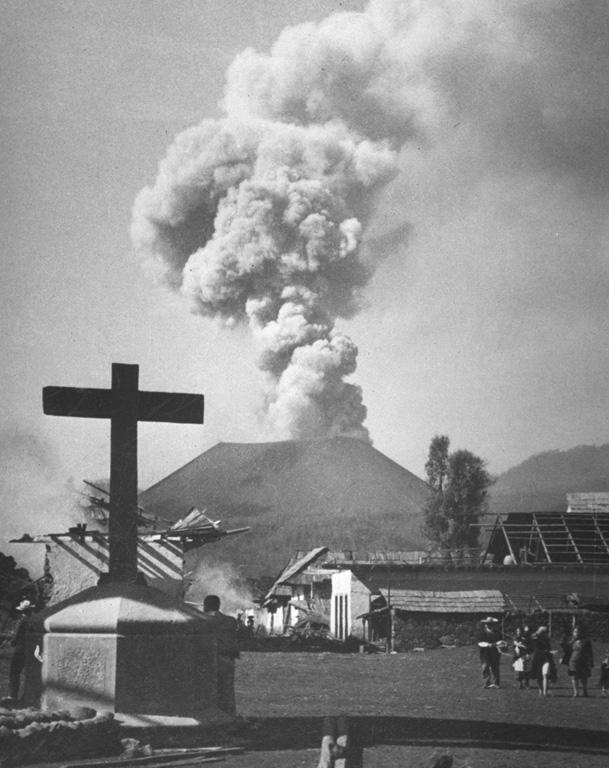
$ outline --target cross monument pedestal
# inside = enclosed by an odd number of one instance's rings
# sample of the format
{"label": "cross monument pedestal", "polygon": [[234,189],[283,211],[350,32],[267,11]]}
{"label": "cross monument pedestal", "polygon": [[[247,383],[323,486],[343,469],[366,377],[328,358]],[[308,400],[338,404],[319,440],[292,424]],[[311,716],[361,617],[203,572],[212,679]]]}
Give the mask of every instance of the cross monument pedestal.
{"label": "cross monument pedestal", "polygon": [[138,366],[113,364],[111,390],[46,387],[43,391],[43,406],[45,414],[111,419],[111,459],[108,574],[103,574],[97,586],[83,591],[34,615],[28,640],[31,651],[42,640],[43,658],[41,677],[26,672],[26,703],[56,710],[85,706],[112,712],[127,726],[153,728],[161,726],[196,727],[229,723],[231,718],[217,708],[217,684],[216,621],[158,590],[147,586],[137,572],[137,421],[161,421],[183,423],[203,423],[203,396],[138,391]]}

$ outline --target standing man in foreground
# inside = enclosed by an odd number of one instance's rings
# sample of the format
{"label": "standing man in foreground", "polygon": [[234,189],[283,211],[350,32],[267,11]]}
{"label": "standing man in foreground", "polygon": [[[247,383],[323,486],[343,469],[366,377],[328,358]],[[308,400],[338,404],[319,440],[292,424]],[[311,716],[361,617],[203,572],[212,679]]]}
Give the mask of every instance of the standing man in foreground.
{"label": "standing man in foreground", "polygon": [[239,658],[239,653],[237,637],[238,629],[238,623],[236,619],[220,612],[220,598],[215,595],[207,595],[204,600],[203,608],[204,612],[218,619],[217,640],[218,662],[217,666],[218,672],[217,686],[218,696],[218,708],[235,718],[236,708],[234,688],[235,672],[235,660]]}
{"label": "standing man in foreground", "polygon": [[484,688],[499,688],[500,684],[500,652],[499,648],[503,639],[498,627],[499,622],[497,618],[489,617],[481,622],[483,626],[478,638],[479,654],[482,665],[482,674],[484,682]]}
{"label": "standing man in foreground", "polygon": [[20,615],[11,645],[15,649],[10,663],[9,682],[9,699],[15,702],[19,701],[19,692],[21,677],[25,665],[26,657],[26,640],[27,624],[29,616],[33,613],[34,607],[29,600],[23,599],[15,609]]}

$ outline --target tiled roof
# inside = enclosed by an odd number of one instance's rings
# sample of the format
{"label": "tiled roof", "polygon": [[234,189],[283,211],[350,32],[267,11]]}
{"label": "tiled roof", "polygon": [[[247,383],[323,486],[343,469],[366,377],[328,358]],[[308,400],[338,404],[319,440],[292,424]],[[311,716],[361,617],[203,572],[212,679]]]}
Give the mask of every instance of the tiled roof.
{"label": "tiled roof", "polygon": [[328,563],[335,562],[339,564],[347,563],[351,565],[366,565],[403,563],[408,564],[417,564],[423,562],[428,556],[427,551],[411,550],[383,551],[344,550],[329,552]]}
{"label": "tiled roof", "polygon": [[568,513],[587,512],[601,512],[605,513],[609,512],[609,492],[588,492],[586,493],[575,493],[567,494],[568,508]]}
{"label": "tiled roof", "polygon": [[381,592],[383,596],[391,606],[399,610],[441,613],[498,613],[503,612],[505,605],[505,600],[501,591],[495,590],[453,591],[455,592],[437,591],[405,590],[398,589],[392,590],[381,588]]}
{"label": "tiled roof", "polygon": [[328,547],[318,547],[311,550],[294,562],[292,557],[291,561],[282,572],[265,597],[265,601],[272,597],[277,592],[277,588],[290,580],[290,578],[295,576],[313,562],[328,551]]}

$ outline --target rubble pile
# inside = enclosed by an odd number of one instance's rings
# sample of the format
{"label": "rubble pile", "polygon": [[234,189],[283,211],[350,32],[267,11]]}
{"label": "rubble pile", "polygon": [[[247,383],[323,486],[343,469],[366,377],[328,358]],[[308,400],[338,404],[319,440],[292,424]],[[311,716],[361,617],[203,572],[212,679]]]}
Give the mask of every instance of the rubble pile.
{"label": "rubble pile", "polygon": [[52,712],[29,709],[0,709],[0,766],[4,768],[37,762],[101,756],[117,754],[121,751],[120,727],[110,712],[97,714],[95,710],[83,708],[69,712],[65,711]]}

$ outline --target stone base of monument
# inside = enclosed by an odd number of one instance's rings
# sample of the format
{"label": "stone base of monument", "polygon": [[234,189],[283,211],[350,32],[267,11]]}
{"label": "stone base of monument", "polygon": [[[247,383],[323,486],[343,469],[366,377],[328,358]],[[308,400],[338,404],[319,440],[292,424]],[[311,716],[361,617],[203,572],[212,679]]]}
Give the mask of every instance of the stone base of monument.
{"label": "stone base of monument", "polygon": [[[27,704],[53,710],[90,707],[98,711],[111,711],[127,728],[184,730],[219,727],[232,723],[232,718],[217,708],[217,676],[214,620],[156,589],[131,583],[111,583],[88,589],[36,614],[28,638],[28,664],[26,668],[25,696]],[[43,663],[36,669],[33,651],[42,638]]]}

